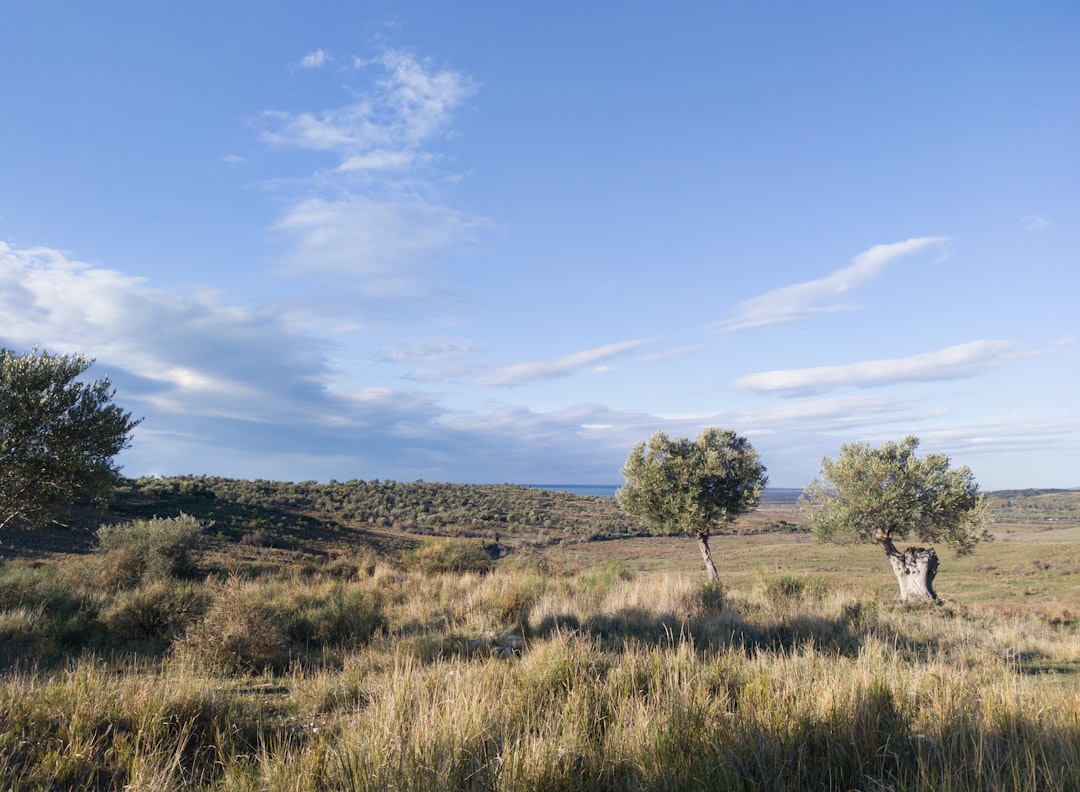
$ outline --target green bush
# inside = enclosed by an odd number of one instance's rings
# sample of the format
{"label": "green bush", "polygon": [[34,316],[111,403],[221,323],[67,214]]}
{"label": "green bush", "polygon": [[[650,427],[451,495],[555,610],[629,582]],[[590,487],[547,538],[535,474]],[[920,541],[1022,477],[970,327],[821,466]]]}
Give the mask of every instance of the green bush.
{"label": "green bush", "polygon": [[193,571],[192,554],[205,527],[193,516],[181,514],[177,517],[141,519],[119,524],[102,526],[96,533],[99,544],[98,551],[102,556],[101,582],[108,588],[132,587],[144,580],[185,576]]}
{"label": "green bush", "polygon": [[419,571],[427,574],[450,573],[486,573],[492,570],[493,562],[483,542],[479,540],[462,540],[433,539],[423,541],[415,548],[404,555],[403,561],[407,569]]}
{"label": "green bush", "polygon": [[726,589],[720,580],[701,582],[695,588],[691,590],[685,598],[685,608],[688,616],[698,618],[719,614],[724,610],[726,597]]}
{"label": "green bush", "polygon": [[353,645],[368,641],[378,630],[387,626],[380,598],[355,586],[336,583],[327,591],[316,590],[290,603],[284,628],[287,635],[296,644],[309,647],[329,647],[341,645]]}
{"label": "green bush", "polygon": [[795,601],[808,600],[821,600],[827,592],[829,586],[820,576],[814,575],[799,576],[786,574],[770,578],[762,581],[762,588],[765,598],[774,605]]}

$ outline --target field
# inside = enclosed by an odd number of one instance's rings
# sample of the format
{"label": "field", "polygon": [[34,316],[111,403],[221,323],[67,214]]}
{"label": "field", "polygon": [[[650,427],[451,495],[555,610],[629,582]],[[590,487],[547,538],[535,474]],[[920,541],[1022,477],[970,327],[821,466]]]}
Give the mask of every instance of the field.
{"label": "field", "polygon": [[[707,585],[694,541],[679,537],[643,537],[613,521],[593,499],[561,501],[548,509],[506,507],[522,521],[494,519],[464,526],[458,517],[422,536],[397,524],[355,523],[298,509],[214,498],[217,523],[181,554],[173,552],[180,525],[149,520],[148,535],[91,551],[88,539],[63,547],[63,536],[4,538],[8,556],[0,569],[0,789],[264,790],[625,789],[808,790],[1075,790],[1080,784],[1080,543],[1072,542],[1077,494],[1031,493],[1002,498],[994,542],[959,560],[944,552],[936,585],[944,605],[906,608],[895,603],[895,582],[879,549],[817,545],[801,529],[792,503],[765,504],[732,534],[712,540],[722,585]],[[164,513],[162,500],[116,504],[117,514]],[[190,508],[208,496],[176,490]],[[558,523],[561,508],[578,516],[573,524]]]}

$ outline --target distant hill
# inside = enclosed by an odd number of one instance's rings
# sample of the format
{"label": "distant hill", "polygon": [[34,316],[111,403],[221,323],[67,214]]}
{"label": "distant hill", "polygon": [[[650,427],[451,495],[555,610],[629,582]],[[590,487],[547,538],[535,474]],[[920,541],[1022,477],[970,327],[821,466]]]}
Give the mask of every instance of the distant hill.
{"label": "distant hill", "polygon": [[[22,532],[6,532],[0,545],[0,557],[87,551],[95,544],[93,532],[99,525],[150,517],[189,514],[208,524],[207,539],[225,553],[238,546],[322,555],[331,550],[367,548],[382,554],[410,548],[427,537],[473,538],[497,543],[507,548],[558,543],[606,540],[648,535],[648,530],[620,510],[613,496],[615,487],[487,485],[381,481],[281,482],[202,476],[129,479],[119,487],[105,513],[86,513],[69,526]],[[989,492],[992,528],[998,532],[1020,533],[1080,527],[1080,494],[1077,490],[1025,489]],[[803,490],[792,488],[768,488],[759,508],[733,525],[736,533],[805,532],[796,502]]]}

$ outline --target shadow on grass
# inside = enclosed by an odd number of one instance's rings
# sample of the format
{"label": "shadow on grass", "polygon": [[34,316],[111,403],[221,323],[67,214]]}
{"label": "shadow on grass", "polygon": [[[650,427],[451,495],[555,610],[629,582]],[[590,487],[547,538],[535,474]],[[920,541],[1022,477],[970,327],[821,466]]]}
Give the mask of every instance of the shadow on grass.
{"label": "shadow on grass", "polygon": [[705,614],[687,616],[673,612],[658,613],[635,607],[621,609],[611,613],[598,613],[583,619],[569,613],[548,615],[535,626],[528,637],[547,638],[560,633],[574,633],[596,639],[608,650],[618,651],[628,641],[640,644],[669,645],[676,641],[689,641],[698,651],[705,652],[734,647],[746,651],[789,652],[807,648],[848,658],[855,658],[869,638],[883,640],[903,654],[912,658],[926,658],[942,650],[941,642],[932,637],[907,635],[881,620],[874,603],[866,604],[856,602],[847,604],[839,615],[831,617],[796,609],[750,608],[750,613],[727,605]]}

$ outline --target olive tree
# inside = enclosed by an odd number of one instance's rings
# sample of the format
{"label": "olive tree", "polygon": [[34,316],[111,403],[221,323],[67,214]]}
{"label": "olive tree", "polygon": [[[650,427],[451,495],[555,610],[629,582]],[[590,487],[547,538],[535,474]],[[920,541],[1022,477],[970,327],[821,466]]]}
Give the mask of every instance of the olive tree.
{"label": "olive tree", "polygon": [[63,519],[77,501],[99,499],[107,495],[118,478],[119,471],[112,460],[128,443],[129,433],[139,422],[111,402],[115,394],[107,377],[90,383],[79,379],[94,362],[79,355],[53,355],[36,349],[24,355],[0,348],[0,528],[38,526]]}
{"label": "olive tree", "polygon": [[617,502],[624,511],[643,522],[655,535],[691,534],[696,536],[709,580],[714,581],[719,577],[709,547],[709,536],[758,504],[768,480],[757,453],[746,439],[727,429],[707,428],[694,439],[669,437],[659,430],[648,441],[637,444],[632,450],[622,470],[626,482],[616,493]]}
{"label": "olive tree", "polygon": [[986,529],[987,504],[967,466],[953,468],[947,455],[935,453],[917,457],[918,438],[909,436],[899,443],[886,442],[878,449],[862,443],[844,444],[837,459],[824,458],[819,475],[806,488],[800,503],[817,539],[841,544],[856,543],[878,544],[884,551],[898,580],[901,601],[938,601],[932,584],[940,563],[934,548],[910,547],[902,552],[894,544],[913,534],[920,542],[943,542],[960,555],[972,553],[977,543],[994,538]]}

